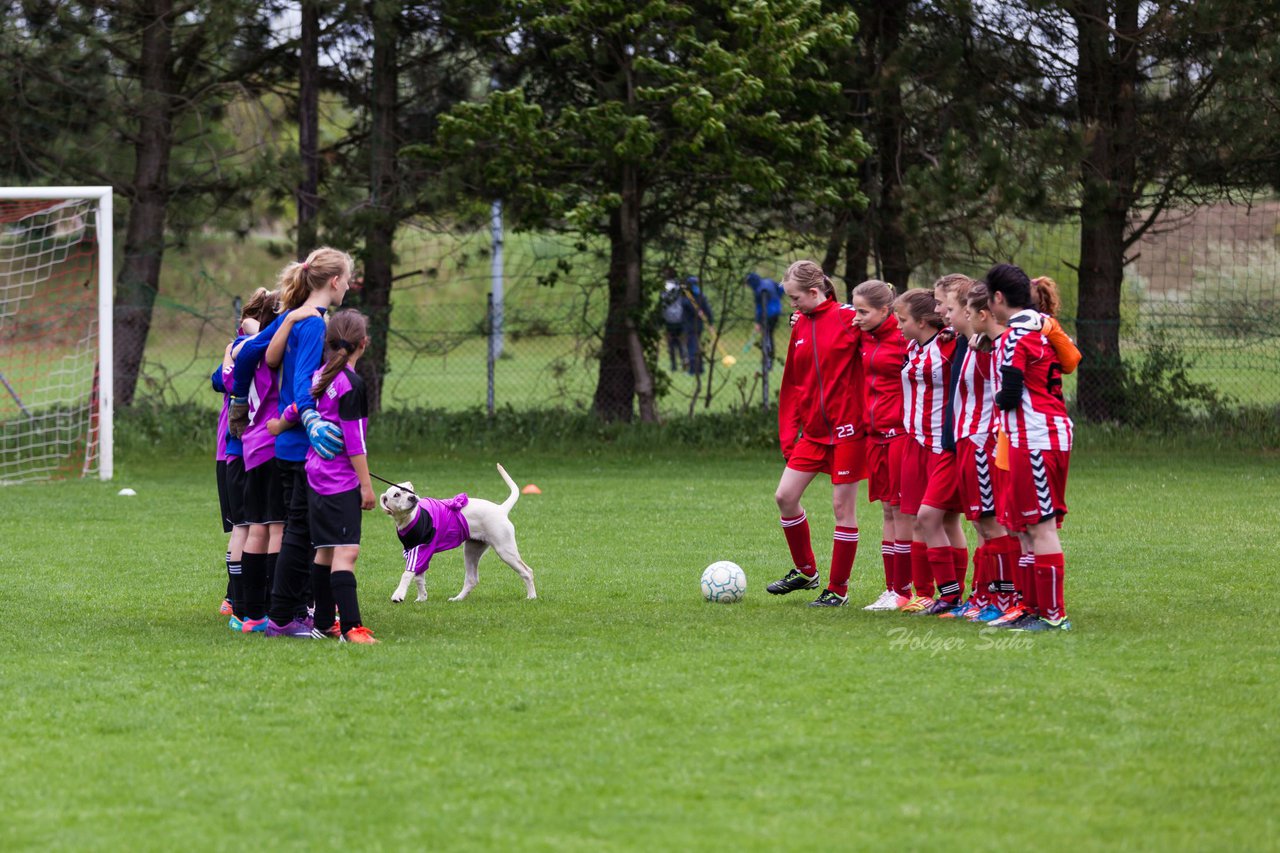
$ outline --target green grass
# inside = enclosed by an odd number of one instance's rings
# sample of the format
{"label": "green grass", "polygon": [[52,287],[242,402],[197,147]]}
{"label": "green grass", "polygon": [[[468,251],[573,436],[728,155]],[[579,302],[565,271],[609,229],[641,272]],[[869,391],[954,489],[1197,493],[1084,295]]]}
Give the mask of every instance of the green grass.
{"label": "green grass", "polygon": [[[233,636],[215,614],[223,577],[210,460],[124,458],[116,481],[0,488],[0,517],[4,517],[0,757],[0,847],[10,849],[222,848],[255,841],[298,849],[1019,849],[1023,848],[1274,849],[1280,811],[1277,604],[1273,590],[1278,481],[1275,453],[1173,451],[1131,444],[1080,450],[1073,461],[1066,540],[1071,635],[984,637],[975,626],[848,609],[817,612],[762,592],[787,561],[771,498],[779,468],[775,454],[638,454],[501,455],[516,479],[543,487],[514,509],[523,553],[536,572],[541,600],[527,603],[515,575],[487,556],[480,585],[467,603],[447,603],[462,581],[457,551],[434,561],[428,604],[390,605],[401,559],[387,518],[369,514],[358,574],[365,617],[383,643],[367,648]],[[425,452],[392,458],[374,451],[372,469],[437,495],[502,496],[492,458]],[[743,564],[751,586],[744,603],[728,607],[703,604],[697,591],[700,568],[721,557]],[[873,599],[881,578],[874,511],[864,504],[854,601]],[[831,535],[830,485],[815,484],[807,500],[819,555]]]}

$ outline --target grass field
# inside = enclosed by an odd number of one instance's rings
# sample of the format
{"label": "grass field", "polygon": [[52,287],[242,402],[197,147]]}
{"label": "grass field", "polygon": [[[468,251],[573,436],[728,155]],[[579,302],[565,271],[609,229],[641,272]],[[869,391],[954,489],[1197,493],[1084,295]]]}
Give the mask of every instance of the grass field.
{"label": "grass field", "polygon": [[[438,495],[503,496],[494,460],[545,494],[523,497],[512,514],[542,598],[528,603],[514,574],[487,556],[479,588],[465,604],[445,601],[462,583],[459,552],[435,559],[427,604],[390,605],[401,562],[388,519],[368,515],[359,575],[365,619],[383,642],[371,648],[232,635],[216,614],[223,578],[210,460],[125,458],[114,481],[0,488],[0,517],[4,518],[0,757],[0,849],[221,849],[257,843],[292,849],[708,850],[721,849],[1275,849],[1280,831],[1280,728],[1275,711],[1280,655],[1274,576],[1279,488],[1275,454],[1082,448],[1073,461],[1066,543],[1071,634],[984,636],[975,626],[850,609],[818,612],[762,591],[787,563],[771,497],[779,467],[774,454],[609,454],[595,447],[571,459],[548,455],[380,457],[375,446],[372,469]],[[721,557],[739,561],[750,578],[747,599],[731,607],[704,604],[697,589],[701,567]],[[853,599],[871,600],[880,586],[876,514],[864,504]],[[830,553],[830,486],[815,484],[807,501],[819,555]]]}

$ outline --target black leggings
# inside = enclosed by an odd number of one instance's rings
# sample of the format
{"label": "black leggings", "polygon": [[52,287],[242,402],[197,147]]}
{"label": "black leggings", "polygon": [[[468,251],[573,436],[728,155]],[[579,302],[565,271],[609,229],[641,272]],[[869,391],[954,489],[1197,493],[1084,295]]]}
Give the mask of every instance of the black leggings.
{"label": "black leggings", "polygon": [[276,466],[281,480],[286,511],[286,520],[274,577],[269,616],[278,625],[305,618],[310,596],[310,567],[312,556],[308,512],[308,488],[304,462],[276,459]]}

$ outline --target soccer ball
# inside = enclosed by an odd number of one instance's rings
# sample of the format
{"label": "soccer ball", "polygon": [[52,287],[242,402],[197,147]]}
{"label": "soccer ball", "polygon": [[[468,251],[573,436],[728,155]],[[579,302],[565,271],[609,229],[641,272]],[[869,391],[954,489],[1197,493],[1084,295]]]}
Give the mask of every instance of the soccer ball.
{"label": "soccer ball", "polygon": [[717,561],[708,566],[702,575],[701,582],[702,594],[707,601],[721,603],[733,603],[741,599],[746,594],[747,580],[744,571],[736,564],[729,561]]}

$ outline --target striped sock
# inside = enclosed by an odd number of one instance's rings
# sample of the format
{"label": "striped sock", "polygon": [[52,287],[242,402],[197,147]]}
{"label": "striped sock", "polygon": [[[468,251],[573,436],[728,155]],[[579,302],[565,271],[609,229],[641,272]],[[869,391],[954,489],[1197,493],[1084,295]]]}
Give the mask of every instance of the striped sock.
{"label": "striped sock", "polygon": [[803,511],[799,516],[791,518],[781,518],[780,521],[795,567],[809,577],[816,576],[816,559],[813,553],[810,538],[810,530],[807,520],[807,516]]}
{"label": "striped sock", "polygon": [[833,547],[831,569],[827,588],[838,595],[848,596],[848,584],[856,554],[859,537],[858,527],[845,527],[837,525],[833,535]]}

